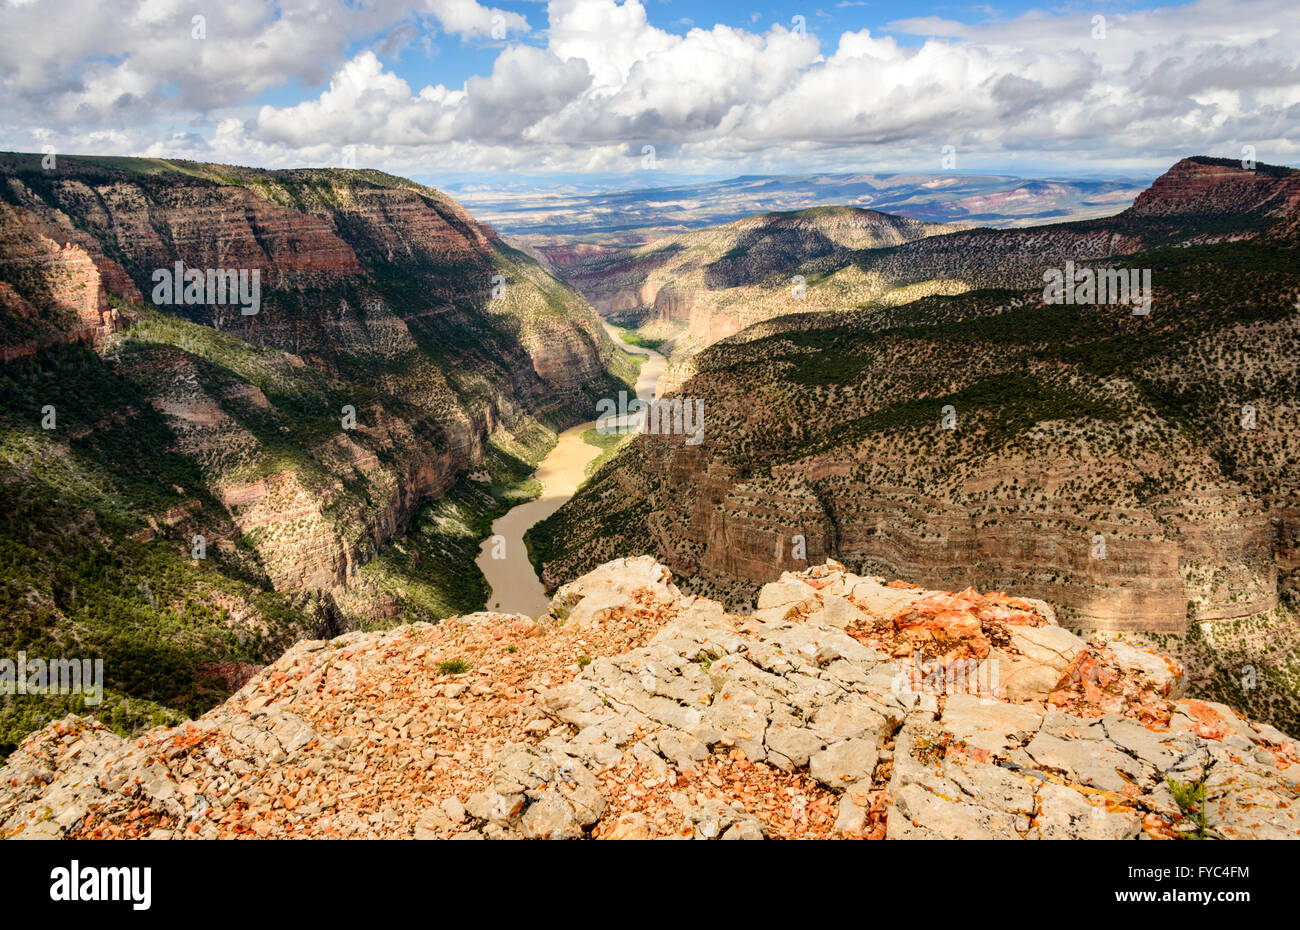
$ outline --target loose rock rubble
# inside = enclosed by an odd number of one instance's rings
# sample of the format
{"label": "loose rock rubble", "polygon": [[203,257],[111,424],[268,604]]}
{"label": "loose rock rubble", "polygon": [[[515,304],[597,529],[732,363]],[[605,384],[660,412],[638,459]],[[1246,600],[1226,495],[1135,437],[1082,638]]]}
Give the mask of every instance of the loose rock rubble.
{"label": "loose rock rubble", "polygon": [[1121,642],[1086,642],[1057,625],[1051,607],[1039,601],[968,591],[953,595],[854,575],[833,561],[766,586],[752,616],[730,615],[715,601],[681,595],[662,566],[645,557],[609,563],[557,591],[549,615],[536,619],[488,613],[297,645],[224,704],[195,721],[125,741],[90,720],[70,716],[30,736],[0,770],[0,834],[6,837],[319,837],[697,839],[818,838],[1041,838],[1300,837],[1300,764],[1292,738],[1214,703],[1181,698],[1182,670],[1166,658]]}

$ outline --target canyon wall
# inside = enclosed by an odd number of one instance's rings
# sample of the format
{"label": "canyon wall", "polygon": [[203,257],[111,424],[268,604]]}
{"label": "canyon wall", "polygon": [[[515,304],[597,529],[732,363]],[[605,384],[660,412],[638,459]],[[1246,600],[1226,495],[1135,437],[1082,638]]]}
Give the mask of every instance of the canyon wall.
{"label": "canyon wall", "polygon": [[851,296],[854,290],[840,280],[793,295],[792,275],[814,276],[845,267],[859,250],[888,248],[963,228],[954,224],[934,224],[859,208],[822,207],[787,213],[762,214],[720,226],[673,235],[645,246],[572,255],[559,270],[605,317],[633,325],[658,324],[678,337],[673,346],[679,353],[698,350],[758,322],[783,313],[828,309]]}
{"label": "canyon wall", "polygon": [[[1127,263],[1153,269],[1155,302],[1149,315],[1126,306],[1045,304],[1039,271],[1029,290],[973,291],[837,312],[794,314],[761,322],[672,366],[660,385],[664,393],[704,402],[704,442],[691,446],[680,435],[639,436],[533,536],[549,582],[562,583],[610,558],[650,553],[682,574],[685,587],[742,607],[777,574],[829,556],[870,574],[937,583],[1013,588],[1054,602],[1071,627],[1122,631],[1185,632],[1193,624],[1253,616],[1276,609],[1283,593],[1299,591],[1300,434],[1295,427],[1300,324],[1293,311],[1300,280],[1294,236],[1287,236],[1296,206],[1297,174],[1240,178],[1241,170],[1189,159],[1118,218],[1034,229],[940,235],[879,252],[877,266],[928,252],[931,272],[948,259],[983,265],[983,274],[1119,248],[1183,241],[1184,248],[1136,253]],[[1229,189],[1212,194],[1225,170]],[[1181,208],[1158,204],[1187,197]]]}
{"label": "canyon wall", "polygon": [[[1248,239],[1267,231],[1270,237],[1294,237],[1300,225],[1300,179],[1288,170],[1261,164],[1247,171],[1236,160],[1189,158],[1178,162],[1124,211],[1114,217],[1011,229],[969,229],[953,224],[928,224],[864,210],[826,208],[790,214],[766,214],[718,227],[668,237],[645,246],[572,258],[560,271],[603,314],[669,338],[674,365],[681,367],[695,352],[765,320],[788,314],[845,310],[865,305],[888,306],[936,293],[957,293],[975,288],[1041,288],[1044,268],[1121,263],[1140,252],[1166,245],[1202,244]],[[795,275],[803,277],[803,289],[796,296]]]}
{"label": "canyon wall", "polygon": [[[542,423],[558,429],[586,418],[610,384],[605,368],[616,352],[588,305],[443,194],[378,172],[315,170],[268,172],[224,166],[142,160],[61,158],[56,170],[43,170],[38,156],[5,156],[0,163],[0,300],[5,308],[4,359],[11,362],[60,343],[79,342],[103,350],[110,334],[131,327],[110,362],[164,417],[184,453],[202,464],[206,489],[228,508],[231,530],[253,544],[261,568],[277,589],[336,588],[427,500],[446,491],[463,471],[479,462],[492,433]],[[255,271],[261,280],[260,310],[246,315],[234,303],[153,302],[157,270],[171,271],[179,261],[186,268]],[[354,410],[355,429],[342,428],[347,408]],[[278,431],[296,448],[280,451]],[[276,418],[314,420],[275,425]]]}

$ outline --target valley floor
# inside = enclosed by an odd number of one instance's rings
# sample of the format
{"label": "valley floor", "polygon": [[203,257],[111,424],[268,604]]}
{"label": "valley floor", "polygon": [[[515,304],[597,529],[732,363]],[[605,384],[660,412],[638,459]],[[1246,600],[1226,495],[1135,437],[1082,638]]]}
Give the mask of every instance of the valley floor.
{"label": "valley floor", "polygon": [[[540,489],[535,498],[512,508],[493,522],[490,536],[483,541],[476,564],[484,576],[490,594],[487,598],[489,609],[535,616],[545,613],[549,602],[525,540],[528,530],[553,514],[570,499],[589,475],[594,462],[608,450],[606,438],[619,438],[623,434],[601,434],[595,420],[577,425],[563,432],[531,477]],[[632,355],[641,359],[635,386],[635,398],[647,402],[654,398],[657,384],[667,365],[667,360],[652,348],[642,347]],[[606,323],[605,329],[616,342],[627,335]]]}

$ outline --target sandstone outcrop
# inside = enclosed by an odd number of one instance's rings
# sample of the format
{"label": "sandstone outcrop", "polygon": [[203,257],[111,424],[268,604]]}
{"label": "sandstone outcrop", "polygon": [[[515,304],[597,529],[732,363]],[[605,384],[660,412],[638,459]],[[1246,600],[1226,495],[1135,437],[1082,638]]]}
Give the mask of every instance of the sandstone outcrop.
{"label": "sandstone outcrop", "polygon": [[194,721],[124,740],[83,718],[68,717],[29,737],[0,770],[0,831],[9,838],[66,837],[765,838],[1300,838],[1300,763],[1292,738],[1220,705],[1181,698],[1182,671],[1172,660],[1120,641],[1085,641],[1056,625],[1053,609],[1042,601],[968,590],[955,594],[854,575],[832,561],[765,586],[752,614],[730,615],[719,603],[680,593],[666,568],[642,557],[610,563],[560,589],[544,618],[482,614],[296,645],[221,706]]}
{"label": "sandstone outcrop", "polygon": [[1139,217],[1227,217],[1258,214],[1273,220],[1294,216],[1300,207],[1300,176],[1265,165],[1248,169],[1238,160],[1184,158],[1153,182],[1150,188],[1139,194],[1129,212]]}
{"label": "sandstone outcrop", "polygon": [[0,283],[0,307],[28,331],[6,339],[0,347],[0,363],[31,355],[42,346],[76,342],[100,347],[124,322],[108,299],[109,290],[129,298],[140,298],[133,283],[117,263],[106,257],[91,238],[78,230],[44,222],[32,212],[0,201],[0,273],[24,285],[25,297],[9,282]]}

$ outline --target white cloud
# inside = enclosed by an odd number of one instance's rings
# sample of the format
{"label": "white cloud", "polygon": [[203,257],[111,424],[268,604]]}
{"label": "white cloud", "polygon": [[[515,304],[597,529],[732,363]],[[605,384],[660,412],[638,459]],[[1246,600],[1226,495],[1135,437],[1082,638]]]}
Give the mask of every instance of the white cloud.
{"label": "white cloud", "polygon": [[[190,8],[176,0],[65,2],[76,7],[75,28],[51,31],[34,13],[41,5],[0,8],[0,143],[34,139],[38,129],[83,151],[91,148],[272,165],[335,163],[343,145],[358,144],[361,163],[406,173],[445,169],[614,170],[638,166],[642,144],[655,144],[661,166],[674,170],[786,170],[885,166],[935,170],[942,145],[955,145],[960,168],[1031,162],[1156,169],[1185,154],[1234,152],[1251,143],[1264,161],[1295,161],[1300,154],[1300,26],[1288,0],[1213,0],[1107,17],[1105,39],[1094,38],[1092,13],[1035,13],[970,26],[929,17],[891,23],[894,34],[927,37],[919,46],[863,30],[820,39],[776,25],[763,32],[721,25],[675,34],[652,26],[638,0],[550,0],[542,48],[518,42],[527,22],[468,0],[427,0],[415,21],[400,0],[357,5],[338,0],[281,0],[277,16],[256,0],[235,0],[213,13],[204,43],[189,39]],[[451,86],[412,87],[391,61],[427,21],[459,36],[489,36],[502,23],[512,31],[489,72]],[[246,109],[258,93],[290,81],[314,87],[328,81],[328,88],[297,104]],[[372,49],[345,56],[349,42],[375,36]]]}
{"label": "white cloud", "polygon": [[0,6],[0,88],[5,96],[6,124],[22,119],[84,129],[122,124],[124,116],[146,105],[155,120],[188,111],[207,111],[244,102],[271,88],[296,82],[309,86],[320,84],[342,64],[348,42],[417,15],[457,37],[488,37],[496,24],[517,35],[527,30],[527,20],[518,14],[498,11],[469,0],[424,0],[423,4],[386,0],[357,4],[341,0],[227,0],[214,4],[196,4],[175,0],[58,0],[56,14],[50,2]]}

